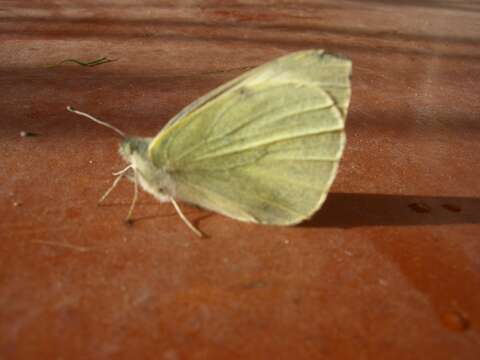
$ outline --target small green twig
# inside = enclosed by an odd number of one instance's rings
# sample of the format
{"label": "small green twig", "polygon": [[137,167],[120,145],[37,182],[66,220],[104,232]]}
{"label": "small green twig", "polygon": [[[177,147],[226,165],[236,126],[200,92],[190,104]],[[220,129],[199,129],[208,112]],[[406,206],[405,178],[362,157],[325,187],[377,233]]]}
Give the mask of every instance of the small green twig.
{"label": "small green twig", "polygon": [[100,58],[89,62],[85,62],[74,59],[67,59],[60,62],[59,63],[48,66],[48,68],[51,68],[56,67],[68,62],[74,63],[80,65],[80,66],[91,67],[111,62],[118,60],[119,59],[110,59],[106,57],[102,57]]}

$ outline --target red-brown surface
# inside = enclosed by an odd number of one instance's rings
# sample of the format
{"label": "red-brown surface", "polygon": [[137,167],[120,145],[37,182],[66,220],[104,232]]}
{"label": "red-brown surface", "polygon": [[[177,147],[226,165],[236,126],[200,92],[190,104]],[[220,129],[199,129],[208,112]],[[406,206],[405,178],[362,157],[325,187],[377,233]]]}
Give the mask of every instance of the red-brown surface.
{"label": "red-brown surface", "polygon": [[[18,1],[0,1],[0,165],[0,359],[9,359],[417,359],[480,359],[480,6],[471,1],[398,1],[388,5],[378,1],[231,1]],[[96,115],[135,135],[152,136],[184,105],[245,70],[288,52],[308,48],[322,48],[351,57],[354,65],[352,105],[347,124],[348,143],[339,173],[325,206],[309,221],[292,229],[247,224],[184,205],[185,212],[209,238],[198,239],[181,221],[172,207],[142,193],[133,226],[123,223],[133,191],[131,182],[122,183],[102,208],[95,203],[112,180],[111,172],[124,167],[117,152],[118,140],[112,132],[65,111],[67,104]],[[117,61],[87,68],[71,63],[47,68],[65,59],[94,60],[104,55]],[[35,132],[38,136],[20,137],[20,131]]]}

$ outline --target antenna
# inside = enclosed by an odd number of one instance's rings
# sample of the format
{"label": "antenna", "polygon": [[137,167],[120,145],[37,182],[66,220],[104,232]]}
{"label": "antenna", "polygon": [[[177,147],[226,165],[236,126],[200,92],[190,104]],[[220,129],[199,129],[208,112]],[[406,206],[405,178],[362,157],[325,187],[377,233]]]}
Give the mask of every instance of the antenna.
{"label": "antenna", "polygon": [[67,106],[67,110],[78,115],[83,116],[93,121],[94,122],[109,128],[113,130],[119,134],[122,138],[126,138],[126,134],[125,133],[114,126],[108,123],[95,118],[92,116],[86,113],[79,111],[75,109],[70,106]]}

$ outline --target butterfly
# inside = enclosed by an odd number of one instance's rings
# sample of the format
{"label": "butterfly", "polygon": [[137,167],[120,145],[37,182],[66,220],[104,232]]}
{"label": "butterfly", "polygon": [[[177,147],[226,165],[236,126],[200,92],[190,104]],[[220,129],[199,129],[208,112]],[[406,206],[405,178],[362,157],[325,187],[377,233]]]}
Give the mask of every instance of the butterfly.
{"label": "butterfly", "polygon": [[289,54],[257,67],[215,89],[187,106],[171,119],[154,138],[131,137],[112,125],[70,107],[66,109],[115,130],[122,138],[120,153],[129,166],[115,174],[117,177],[100,201],[104,200],[127,173],[131,171],[135,189],[127,219],[131,219],[133,209],[137,200],[139,186],[162,202],[170,202],[190,229],[201,237],[201,232],[191,224],[180,209],[177,200],[181,200],[241,221],[263,224],[292,225],[309,218],[321,207],[334,180],[345,145],[345,122],[351,94],[350,78],[352,65],[350,60],[318,50],[307,50]]}

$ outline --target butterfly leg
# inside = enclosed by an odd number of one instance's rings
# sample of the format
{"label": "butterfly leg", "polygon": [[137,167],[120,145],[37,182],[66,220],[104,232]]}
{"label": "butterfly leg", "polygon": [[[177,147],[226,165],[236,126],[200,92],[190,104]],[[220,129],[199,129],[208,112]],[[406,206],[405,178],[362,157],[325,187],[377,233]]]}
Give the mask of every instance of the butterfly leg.
{"label": "butterfly leg", "polygon": [[134,167],[132,167],[134,171],[134,194],[127,216],[126,221],[130,223],[131,221],[132,223],[132,214],[136,203],[138,198],[138,178],[137,173]]}
{"label": "butterfly leg", "polygon": [[177,202],[171,196],[170,200],[175,209],[180,217],[183,221],[197,236],[202,237],[203,237],[203,234],[197,229],[193,226],[183,213],[180,208]]}
{"label": "butterfly leg", "polygon": [[125,174],[131,167],[132,169],[132,165],[130,165],[118,172],[113,173],[114,176],[117,176],[115,180],[114,180],[112,184],[102,196],[99,200],[98,203],[100,203],[104,201],[112,191],[118,184]]}

